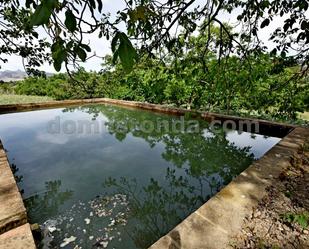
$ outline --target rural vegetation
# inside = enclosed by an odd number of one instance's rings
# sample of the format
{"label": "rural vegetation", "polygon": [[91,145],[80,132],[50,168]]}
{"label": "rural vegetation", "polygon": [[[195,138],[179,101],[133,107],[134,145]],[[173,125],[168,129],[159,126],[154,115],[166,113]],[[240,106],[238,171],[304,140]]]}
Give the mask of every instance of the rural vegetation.
{"label": "rural vegetation", "polygon": [[[24,58],[24,66],[31,77],[14,85],[1,84],[1,91],[5,93],[9,92],[17,94],[45,96],[60,100],[64,99],[105,97],[129,100],[135,100],[204,110],[260,116],[284,120],[297,119],[297,113],[308,110],[309,100],[308,80],[309,38],[308,0],[290,1],[267,0],[251,1],[231,0],[199,1],[195,0],[187,1],[172,0],[166,1],[138,0],[125,1],[124,6],[112,17],[104,11],[104,3],[100,0],[75,0],[71,1],[49,0],[28,0],[24,2],[3,0],[0,3],[0,58],[5,64],[7,55],[17,54]],[[78,65],[91,57],[97,56],[85,38],[87,34],[96,34],[110,41],[112,54],[103,58],[101,71],[96,72],[88,72]],[[57,72],[64,68],[67,73],[59,73],[47,78],[37,68],[46,61],[52,63]],[[259,37],[265,28],[274,24],[278,27],[270,33],[268,38],[274,43],[273,47],[266,46]],[[237,16],[237,25],[231,25],[222,21],[222,15],[233,14]],[[42,29],[47,36],[47,40],[42,35]],[[279,23],[276,18],[282,18]]]}
{"label": "rural vegetation", "polygon": [[81,98],[105,97],[119,99],[141,101],[160,104],[168,104],[185,108],[260,116],[285,120],[296,119],[298,113],[309,109],[309,89],[308,78],[293,78],[298,69],[297,63],[289,58],[283,58],[273,57],[266,53],[258,53],[250,58],[250,65],[235,56],[231,56],[219,65],[214,54],[209,54],[204,58],[208,65],[206,74],[203,69],[203,63],[199,59],[199,45],[202,45],[203,37],[199,36],[190,38],[189,43],[185,44],[186,51],[178,51],[177,57],[171,57],[165,62],[155,59],[141,60],[130,73],[125,72],[121,64],[113,65],[110,56],[106,57],[101,72],[87,72],[81,68],[74,75],[74,80],[66,74],[57,74],[48,78],[38,77],[30,77],[14,85],[2,84],[3,91],[24,95],[46,96],[59,100]]}

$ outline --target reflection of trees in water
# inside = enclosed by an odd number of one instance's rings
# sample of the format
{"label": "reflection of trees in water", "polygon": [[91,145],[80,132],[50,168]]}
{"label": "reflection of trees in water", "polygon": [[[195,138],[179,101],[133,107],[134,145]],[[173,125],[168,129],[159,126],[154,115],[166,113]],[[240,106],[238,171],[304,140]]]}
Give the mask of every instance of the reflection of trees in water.
{"label": "reflection of trees in water", "polygon": [[[209,199],[213,195],[224,185],[246,168],[253,160],[253,155],[248,153],[251,147],[239,148],[227,140],[225,132],[221,130],[215,133],[210,131],[207,122],[198,120],[199,129],[194,132],[181,132],[158,127],[158,119],[166,121],[170,124],[180,119],[179,117],[152,113],[147,111],[139,111],[110,106],[99,105],[101,106],[89,106],[77,108],[92,115],[92,119],[96,119],[101,112],[107,118],[106,125],[110,134],[120,141],[125,140],[128,134],[143,139],[152,147],[160,144],[164,146],[162,157],[167,161],[172,163],[175,167],[168,168],[164,179],[151,179],[147,186],[139,186],[137,180],[123,178],[106,180],[104,184],[105,188],[111,188],[113,192],[127,195],[129,202],[129,223],[126,231],[138,248],[146,248],[184,219],[188,215]],[[46,183],[45,192],[30,197],[25,200],[29,215],[32,220],[45,220],[58,214],[60,206],[72,197],[73,191],[61,191],[61,181],[51,181]],[[144,120],[152,121],[155,126],[153,132],[144,132],[141,125]],[[184,124],[185,131],[190,125],[187,118]],[[77,109],[71,108],[64,111],[73,111]]]}
{"label": "reflection of trees in water", "polygon": [[[15,163],[13,163],[7,158],[9,165],[14,176],[15,180],[17,184],[21,183],[23,180],[23,176],[18,173],[19,172],[19,168],[17,167]],[[22,189],[20,189],[21,194],[23,194],[24,190]],[[8,154],[8,150],[4,149],[5,153]],[[15,158],[11,159],[14,160],[14,159]]]}
{"label": "reflection of trees in water", "polygon": [[[60,190],[61,186],[61,180],[57,180],[53,181],[49,181],[45,183],[45,191],[42,193],[33,195],[23,200],[26,206],[28,215],[30,219],[35,222],[43,220],[48,218],[58,213],[59,207],[71,198],[74,192],[69,190],[63,191]],[[23,181],[23,176],[19,174],[19,168],[13,163],[9,163],[13,174],[15,179],[20,189],[21,194],[24,195],[25,191],[20,188],[21,184]],[[8,152],[6,149],[6,153]]]}
{"label": "reflection of trees in water", "polygon": [[175,226],[180,223],[183,219],[202,205],[222,187],[223,183],[220,178],[216,174],[212,175],[199,175],[201,176],[192,175],[189,170],[184,169],[185,174],[177,176],[177,171],[174,169],[167,168],[167,172],[164,180],[164,184],[161,184],[156,180],[152,178],[147,186],[139,186],[137,179],[129,179],[122,177],[119,179],[108,178],[103,185],[105,189],[110,188],[116,193],[120,193],[127,196],[130,210],[128,217],[130,226],[125,228],[126,232],[131,238],[137,248],[147,248],[161,237],[167,233]]}
{"label": "reflection of trees in water", "polygon": [[127,196],[129,201],[129,227],[125,230],[134,242],[137,248],[146,248],[156,241],[160,237],[165,234],[174,226],[180,222],[185,216],[194,211],[195,208],[205,201],[206,196],[201,196],[199,187],[191,185],[189,177],[176,176],[176,171],[168,168],[165,180],[167,184],[163,186],[157,181],[155,179],[151,179],[149,185],[140,187],[136,179],[127,179],[123,177],[117,180],[109,178],[103,184],[105,188],[111,188],[116,192],[121,193]]}
{"label": "reflection of trees in water", "polygon": [[58,214],[59,209],[64,203],[72,198],[73,192],[69,190],[61,191],[61,180],[57,180],[53,181],[45,182],[45,191],[42,193],[33,195],[23,200],[27,209],[30,219],[34,221],[41,221],[49,218],[53,216]]}
{"label": "reflection of trees in water", "polygon": [[[120,142],[125,140],[128,134],[142,139],[148,143],[151,148],[159,144],[165,146],[161,157],[175,166],[167,169],[164,179],[151,179],[147,186],[139,186],[138,180],[121,177],[121,171],[119,179],[107,179],[103,185],[115,194],[119,193],[128,197],[129,205],[129,222],[126,228],[126,232],[132,238],[137,248],[146,248],[184,219],[188,215],[204,203],[222,187],[247,167],[253,161],[253,155],[248,153],[251,147],[239,148],[227,140],[225,132],[220,130],[215,133],[210,131],[207,122],[198,120],[199,129],[194,132],[181,132],[160,127],[158,120],[167,121],[170,129],[172,123],[180,119],[179,117],[153,113],[148,111],[133,110],[111,106],[100,105],[66,109],[65,111],[81,110],[90,114],[94,121],[101,113],[107,118],[106,125],[109,133],[114,136]],[[46,183],[44,192],[30,197],[25,200],[29,215],[32,221],[43,220],[59,215],[59,208],[74,195],[72,191],[61,191],[61,181],[51,181]],[[151,132],[145,132],[140,125],[145,120],[153,122],[155,129]],[[184,131],[192,125],[185,118]],[[80,214],[72,208],[72,213]],[[82,243],[90,243],[88,239]],[[81,231],[76,230],[80,237]],[[98,229],[95,225],[93,230]]]}
{"label": "reflection of trees in water", "polygon": [[[22,182],[23,180],[23,176],[18,174],[19,168],[15,165],[17,164],[11,163],[10,166],[12,172],[14,176],[15,180],[17,184]],[[23,191],[24,190],[21,190],[21,194]]]}
{"label": "reflection of trees in water", "polygon": [[252,163],[253,159],[253,155],[249,153],[250,147],[240,148],[229,142],[223,132],[221,132],[206,138],[201,134],[186,134],[170,135],[163,138],[165,146],[165,152],[163,152],[162,157],[166,160],[172,162],[176,167],[181,168],[188,165],[190,174],[198,177],[205,175],[219,174],[223,180],[223,184],[227,184],[235,176],[242,172],[246,167]]}
{"label": "reflection of trees in water", "polygon": [[[193,132],[181,132],[170,129],[165,129],[161,127],[162,122],[167,121],[171,129],[172,123],[178,121],[180,117],[160,114],[148,111],[129,109],[108,105],[91,105],[75,108],[65,109],[68,111],[80,110],[90,114],[93,118],[97,118],[101,112],[108,120],[105,123],[110,134],[120,141],[124,140],[128,134],[145,140],[152,147],[159,143],[164,145],[165,149],[161,156],[166,160],[173,163],[176,167],[180,168],[188,166],[191,174],[196,176],[207,175],[218,173],[224,180],[225,184],[251,164],[254,158],[253,154],[249,154],[250,146],[240,148],[226,139],[226,134],[223,130],[217,129],[215,133],[209,129],[209,124],[202,120],[196,120],[199,128]],[[154,124],[154,129],[150,132],[144,132],[141,126],[145,120]],[[189,118],[185,118],[184,129],[186,131],[193,127]]]}
{"label": "reflection of trees in water", "polygon": [[[111,106],[94,106],[80,107],[79,109],[90,114],[95,120],[101,112],[108,119],[105,123],[110,134],[121,142],[130,134],[135,137],[143,138],[152,148],[159,143],[164,146],[163,158],[176,167],[168,169],[164,180],[151,179],[147,186],[139,186],[137,180],[123,178],[106,180],[103,186],[111,188],[117,193],[121,193],[127,195],[129,199],[130,215],[130,223],[135,225],[130,226],[127,232],[131,237],[138,248],[146,248],[171,229],[210,198],[232,179],[252,163],[254,156],[249,153],[250,147],[240,148],[229,142],[226,137],[226,132],[217,129],[215,133],[210,130],[207,122],[198,119],[199,129],[192,132],[181,132],[170,129],[163,129],[157,119],[167,121],[171,129],[172,123],[180,119],[178,117],[152,113],[147,111],[133,110]],[[150,132],[144,132],[141,125],[145,120],[153,122],[155,128]],[[189,119],[185,119],[184,130],[188,130],[190,124]]]}

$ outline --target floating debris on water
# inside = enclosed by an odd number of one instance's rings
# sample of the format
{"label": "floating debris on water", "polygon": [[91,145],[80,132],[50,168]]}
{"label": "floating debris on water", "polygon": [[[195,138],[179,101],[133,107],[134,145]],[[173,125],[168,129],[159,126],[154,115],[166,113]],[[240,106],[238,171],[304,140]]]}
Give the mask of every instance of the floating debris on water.
{"label": "floating debris on water", "polygon": [[84,220],[87,225],[90,224],[90,219],[89,218],[85,218]]}
{"label": "floating debris on water", "polygon": [[68,238],[66,238],[63,240],[64,242],[60,244],[60,247],[64,247],[71,243],[72,241],[73,243],[76,239],[76,237],[72,236]]}
{"label": "floating debris on water", "polygon": [[[111,196],[98,196],[94,199],[88,202],[84,202],[80,201],[76,203],[62,215],[48,220],[41,225],[41,230],[43,231],[44,237],[41,243],[43,248],[71,248],[78,249],[91,246],[94,248],[106,248],[109,246],[113,246],[113,241],[117,242],[122,241],[121,234],[122,236],[121,229],[128,224],[129,210],[129,203],[126,195],[120,194],[116,194]],[[89,241],[94,241],[93,244]],[[85,235],[87,236],[85,240]]]}
{"label": "floating debris on water", "polygon": [[57,220],[48,220],[45,222],[44,223],[41,227],[41,229],[43,225],[43,228],[46,229],[51,233],[52,233],[57,230],[56,225],[57,227]]}

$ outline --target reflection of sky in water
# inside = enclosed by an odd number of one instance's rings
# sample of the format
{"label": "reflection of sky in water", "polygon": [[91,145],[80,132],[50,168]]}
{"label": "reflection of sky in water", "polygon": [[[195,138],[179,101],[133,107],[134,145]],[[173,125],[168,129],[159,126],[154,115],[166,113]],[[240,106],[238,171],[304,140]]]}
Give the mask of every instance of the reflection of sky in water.
{"label": "reflection of sky in water", "polygon": [[[261,157],[269,150],[281,140],[280,138],[272,137],[266,137],[262,135],[256,134],[252,134],[247,132],[243,132],[239,134],[237,131],[229,131],[227,134],[227,138],[230,142],[235,144],[238,147],[242,148],[249,145],[251,146],[250,152],[254,154],[255,158],[257,159]],[[267,143],[265,143],[265,140],[267,140]],[[262,145],[264,146],[259,146]]]}
{"label": "reflection of sky in water", "polygon": [[[153,178],[163,189],[168,188],[171,178],[167,179],[167,168],[172,169],[176,180],[179,176],[188,181],[185,185],[178,184],[173,191],[177,191],[179,187],[183,188],[181,193],[187,193],[191,187],[194,191],[188,197],[200,196],[205,201],[225,184],[247,167],[253,161],[249,153],[253,153],[255,158],[259,158],[281,139],[275,138],[266,138],[260,135],[245,133],[240,134],[234,131],[218,134],[214,134],[207,130],[207,122],[200,123],[205,126],[201,134],[173,133],[153,133],[147,134],[136,132],[136,127],[123,134],[112,130],[113,125],[130,120],[136,119],[137,123],[142,120],[150,120],[154,121],[158,118],[173,122],[177,117],[115,107],[100,105],[91,110],[72,109],[71,112],[64,112],[62,108],[2,115],[0,117],[0,137],[8,152],[9,160],[19,168],[18,175],[24,176],[20,186],[25,191],[24,198],[33,197],[36,193],[40,197],[46,195],[44,201],[39,201],[29,210],[32,222],[43,223],[47,218],[62,217],[70,210],[74,211],[76,203],[90,203],[93,199],[106,193],[112,196],[119,193],[114,189],[102,186],[103,182],[109,177],[117,179],[123,177],[129,180],[136,179],[138,185],[137,192],[148,186]],[[53,121],[58,115],[62,123],[66,120],[91,120],[96,112],[98,115],[96,120],[100,125],[100,133],[51,134],[47,132],[48,122]],[[204,202],[198,201],[194,205],[192,200],[188,199],[188,203],[169,203],[170,207],[181,211],[182,219]],[[134,231],[133,227],[137,224],[143,230],[143,219],[132,222],[132,218],[126,227],[127,233]],[[120,248],[139,248],[127,237],[125,244],[119,240]],[[85,217],[80,221],[69,222],[76,228],[82,226],[89,212],[89,207],[85,207]],[[165,233],[180,221],[173,220],[160,232]],[[67,198],[64,198],[66,190],[71,191]],[[58,180],[56,185],[45,183]],[[105,223],[97,220],[94,226]],[[201,193],[195,190],[202,185]],[[105,121],[109,123],[109,127],[104,126]],[[41,208],[42,204],[51,206]],[[157,235],[151,235],[155,240]],[[142,193],[143,198],[148,194]],[[72,217],[79,216],[75,213]],[[189,189],[186,184],[191,185]]]}
{"label": "reflection of sky in water", "polygon": [[[250,146],[250,153],[254,154],[255,159],[259,159],[260,158],[275,145],[282,139],[275,137],[269,137],[262,135],[258,134],[254,134],[246,132],[240,132],[232,130],[228,130],[230,131],[227,131],[226,138],[230,143],[234,143],[237,147],[242,148],[249,146]],[[206,128],[203,132],[203,136],[207,138],[208,137],[214,137],[214,134],[212,133],[207,129]]]}

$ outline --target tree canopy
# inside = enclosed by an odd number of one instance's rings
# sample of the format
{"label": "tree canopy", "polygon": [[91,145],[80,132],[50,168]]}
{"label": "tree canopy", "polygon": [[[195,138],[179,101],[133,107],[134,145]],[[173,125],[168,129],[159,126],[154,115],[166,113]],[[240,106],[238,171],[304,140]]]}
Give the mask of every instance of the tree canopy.
{"label": "tree canopy", "polygon": [[[172,52],[178,46],[182,46],[181,40],[186,40],[197,32],[204,33],[207,38],[201,49],[201,54],[207,54],[210,48],[211,38],[214,32],[218,32],[219,36],[216,42],[216,54],[219,58],[232,54],[245,59],[249,58],[251,54],[269,49],[263,43],[259,37],[260,31],[270,25],[279,26],[268,36],[276,44],[271,53],[284,57],[291,55],[302,67],[301,73],[308,69],[309,57],[309,21],[308,9],[309,1],[305,0],[252,0],[248,1],[236,0],[208,0],[204,1],[192,0],[167,0],[163,1],[149,0],[124,0],[125,7],[119,10],[115,16],[110,16],[105,10],[103,0],[27,0],[23,2],[16,0],[0,0],[0,37],[1,43],[0,52],[1,60],[5,62],[3,55],[17,54],[25,58],[26,67],[31,68],[39,65],[49,58],[48,53],[50,53],[54,67],[58,72],[64,67],[74,66],[92,56],[92,49],[85,39],[85,35],[94,33],[110,41],[113,54],[113,62],[120,60],[126,71],[130,71],[137,60],[144,55],[164,58],[165,54]],[[238,22],[239,32],[231,32],[228,26],[220,17],[226,13],[236,13]],[[37,29],[44,30],[50,38],[50,44],[41,38]],[[213,26],[217,26],[217,30],[213,30]],[[278,22],[278,17],[283,20]],[[50,50],[45,48],[50,46]]]}

